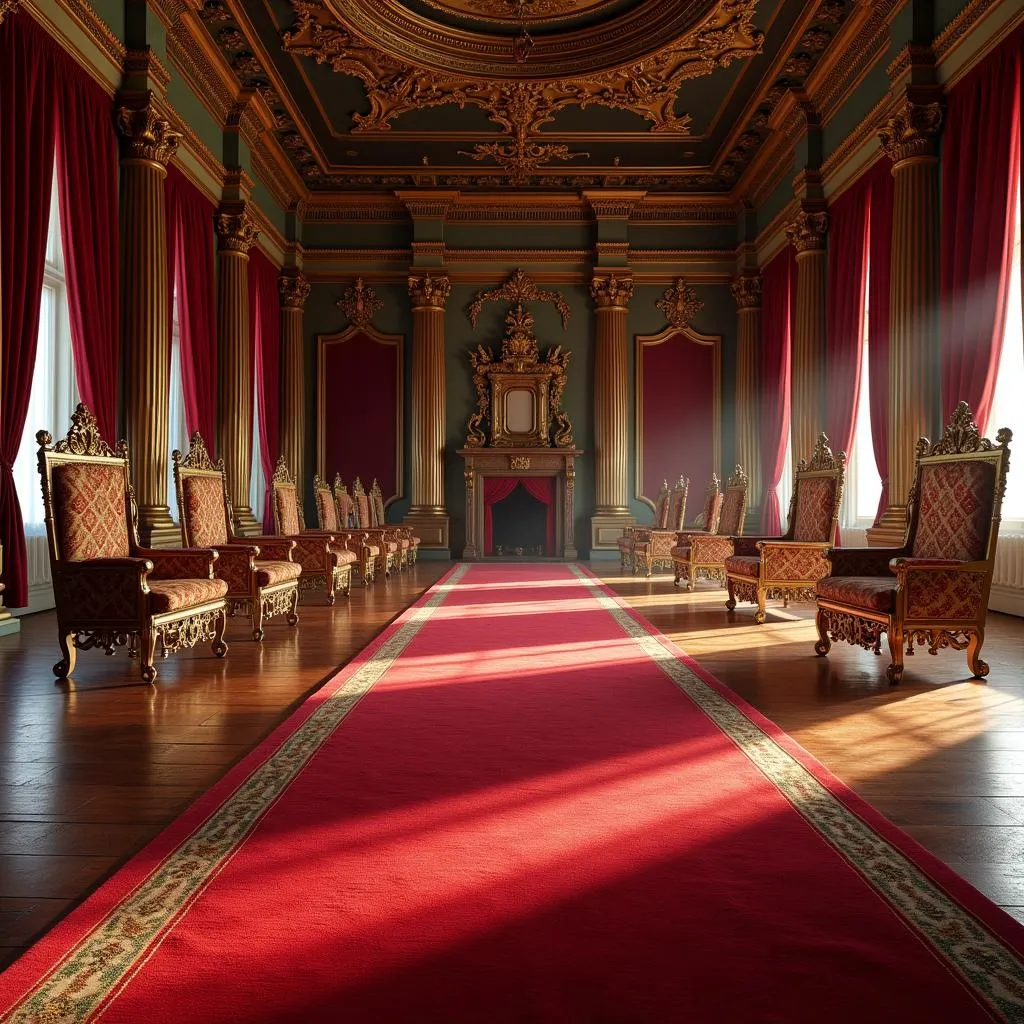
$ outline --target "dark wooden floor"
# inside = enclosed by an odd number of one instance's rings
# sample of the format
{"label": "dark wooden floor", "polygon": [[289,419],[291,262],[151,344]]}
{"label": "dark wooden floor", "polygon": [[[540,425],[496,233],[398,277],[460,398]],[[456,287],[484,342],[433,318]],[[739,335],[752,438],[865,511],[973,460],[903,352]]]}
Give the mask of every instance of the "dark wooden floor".
{"label": "dark wooden floor", "polygon": [[[218,662],[201,650],[162,661],[155,686],[140,685],[124,655],[111,660],[93,652],[80,655],[74,686],[57,686],[49,669],[57,655],[52,612],[26,618],[20,635],[0,639],[0,966],[6,963],[127,859],[277,725],[299,701],[351,656],[449,567],[443,563],[420,562],[411,572],[354,591],[349,603],[302,605],[299,629],[271,624],[262,646],[248,641],[241,621],[229,629],[230,655]],[[670,578],[635,579],[595,566],[607,582],[718,677],[775,721],[868,800],[1018,918],[1024,917],[1024,620],[992,614],[985,654],[993,669],[986,685],[968,681],[962,654],[915,655],[899,688],[890,688],[884,679],[885,661],[855,648],[835,647],[827,660],[815,658],[809,608],[774,609],[765,627],[754,627],[749,607],[725,613],[722,592],[705,583],[693,596],[674,590]]]}

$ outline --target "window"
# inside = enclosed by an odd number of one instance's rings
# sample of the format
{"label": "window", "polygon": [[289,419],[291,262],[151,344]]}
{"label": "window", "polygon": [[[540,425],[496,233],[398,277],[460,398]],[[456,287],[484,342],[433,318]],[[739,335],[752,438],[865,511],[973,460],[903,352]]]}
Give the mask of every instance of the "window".
{"label": "window", "polygon": [[258,394],[255,384],[255,373],[252,401],[253,414],[252,455],[250,471],[250,505],[253,515],[258,522],[262,524],[267,486],[264,476],[261,452],[260,433],[260,420]]}
{"label": "window", "polygon": [[38,446],[35,437],[37,430],[46,429],[56,438],[65,435],[69,427],[71,414],[78,400],[74,371],[61,241],[56,177],[55,173],[52,188],[36,355],[25,427],[14,466],[14,478],[27,536],[45,534],[41,488],[37,465]]}
{"label": "window", "polygon": [[1021,256],[1021,195],[1018,187],[1016,201],[1015,237],[1013,246],[1010,285],[1002,351],[996,377],[996,384],[990,417],[985,429],[986,436],[992,437],[999,428],[1008,427],[1013,431],[1015,445],[1011,441],[1011,465],[1002,507],[1002,531],[1024,532],[1024,476],[1019,455],[1020,446],[1024,439],[1024,409],[1020,397],[1024,392],[1024,329],[1022,325]]}
{"label": "window", "polygon": [[777,487],[777,492],[780,509],[780,519],[783,534],[787,528],[793,488],[794,474],[792,444],[792,428],[791,423],[787,428],[787,435],[786,450],[781,478]]}
{"label": "window", "polygon": [[[180,450],[184,455],[188,450],[189,441],[185,414],[183,384],[181,361],[179,306],[176,291],[172,297],[172,325],[169,386],[168,437],[168,451]],[[176,519],[176,492],[174,483],[173,460],[168,457],[168,502],[171,507],[172,518]]]}

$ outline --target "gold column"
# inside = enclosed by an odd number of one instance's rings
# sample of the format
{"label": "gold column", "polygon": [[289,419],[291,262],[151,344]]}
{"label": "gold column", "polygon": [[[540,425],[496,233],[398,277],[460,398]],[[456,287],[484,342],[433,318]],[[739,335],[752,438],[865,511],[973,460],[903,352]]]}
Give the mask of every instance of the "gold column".
{"label": "gold column", "polygon": [[792,453],[794,464],[811,456],[818,435],[824,428],[824,349],[826,333],[826,300],[827,268],[825,244],[829,216],[822,210],[802,210],[786,230],[787,236],[796,250],[797,277],[796,288],[796,311],[792,344],[791,383],[791,415]]}
{"label": "gold column", "polygon": [[449,519],[445,501],[446,397],[445,380],[445,307],[452,287],[447,276],[413,275],[407,279],[413,314],[411,437],[412,452],[411,469],[411,507],[403,521],[421,540],[421,551],[449,549]]}
{"label": "gold column", "polygon": [[249,504],[252,451],[252,430],[253,374],[248,301],[248,276],[249,252],[259,235],[243,202],[224,203],[216,217],[218,240],[218,374],[219,382],[217,455],[224,459],[228,488],[234,511],[236,532],[245,535],[258,535],[261,530]]}
{"label": "gold column", "polygon": [[595,275],[589,288],[595,305],[596,326],[595,347],[595,406],[594,410],[596,511],[591,521],[591,551],[617,551],[617,542],[624,528],[636,522],[630,513],[629,500],[628,418],[629,398],[628,353],[628,309],[635,284],[630,276]]}
{"label": "gold column", "polygon": [[279,278],[282,312],[281,360],[282,394],[280,434],[282,456],[297,482],[303,480],[307,469],[304,444],[306,407],[305,396],[305,374],[303,316],[304,305],[310,291],[309,282],[300,271],[289,271]]}
{"label": "gold column", "polygon": [[878,527],[869,532],[869,543],[896,547],[904,541],[908,495],[913,476],[915,447],[919,437],[929,435],[937,388],[935,341],[937,326],[939,231],[939,186],[937,140],[943,114],[939,102],[915,103],[908,99],[901,110],[880,131],[882,147],[893,162],[894,196],[889,328],[888,419],[888,469],[887,508]]}
{"label": "gold column", "polygon": [[118,122],[128,144],[121,165],[121,260],[122,336],[124,348],[124,404],[126,429],[139,514],[139,531],[142,544],[160,547],[180,545],[181,531],[171,518],[167,495],[169,426],[170,304],[168,281],[165,199],[166,165],[175,153],[181,136],[159,113],[150,96],[142,108],[121,107]]}
{"label": "gold column", "polygon": [[756,274],[745,273],[732,283],[732,292],[738,306],[738,339],[735,402],[735,461],[744,469],[749,481],[748,490],[746,524],[747,532],[754,533],[758,528],[762,490],[760,435],[760,327],[762,288],[762,278]]}

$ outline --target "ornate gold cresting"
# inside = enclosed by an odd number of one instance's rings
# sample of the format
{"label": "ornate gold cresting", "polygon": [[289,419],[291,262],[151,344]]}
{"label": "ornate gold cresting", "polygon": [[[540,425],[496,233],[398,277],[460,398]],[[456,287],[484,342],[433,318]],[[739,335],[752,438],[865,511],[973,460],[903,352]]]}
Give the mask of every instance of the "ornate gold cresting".
{"label": "ornate gold cresting", "polygon": [[345,315],[352,324],[360,328],[365,328],[371,325],[375,315],[384,305],[383,301],[377,297],[373,289],[365,285],[363,279],[360,277],[355,280],[354,284],[345,290],[341,298],[334,303]]}
{"label": "ornate gold cresting", "polygon": [[908,99],[894,116],[889,119],[879,131],[882,148],[894,165],[906,160],[922,157],[935,157],[938,136],[943,120],[942,108],[939,102],[915,103]]}
{"label": "ornate gold cresting", "polygon": [[688,327],[692,318],[704,308],[704,302],[698,298],[693,288],[686,283],[681,276],[676,281],[673,286],[665,290],[663,297],[656,302],[656,307],[661,311],[672,326],[682,330]]}
{"label": "ornate gold cresting", "polygon": [[810,211],[801,209],[793,220],[786,228],[787,238],[794,247],[798,254],[810,251],[824,250],[828,227],[828,214],[823,211]]}
{"label": "ornate gold cresting", "polygon": [[471,324],[475,328],[484,303],[491,301],[518,303],[541,301],[554,304],[562,319],[563,329],[567,327],[571,314],[571,309],[561,292],[539,288],[523,270],[519,267],[505,283],[496,288],[478,293],[467,311]]}

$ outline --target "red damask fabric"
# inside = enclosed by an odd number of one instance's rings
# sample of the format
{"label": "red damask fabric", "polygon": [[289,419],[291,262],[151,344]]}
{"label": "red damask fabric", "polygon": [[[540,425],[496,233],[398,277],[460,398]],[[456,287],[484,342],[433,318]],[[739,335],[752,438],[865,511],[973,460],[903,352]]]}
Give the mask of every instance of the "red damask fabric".
{"label": "red damask fabric", "polygon": [[895,577],[870,576],[864,577],[848,577],[830,576],[818,581],[816,585],[816,593],[819,598],[861,609],[890,613],[894,609],[897,585]]}
{"label": "red damask fabric", "polygon": [[299,563],[303,571],[320,570],[325,569],[327,564],[327,538],[323,536],[306,536],[300,535],[295,537],[296,545],[292,555],[294,561]]}
{"label": "red damask fabric", "polygon": [[330,491],[326,489],[318,489],[317,497],[320,525],[323,530],[334,531],[339,529],[337,510],[333,497]]}
{"label": "red damask fabric", "polygon": [[154,570],[150,578],[174,579],[209,578],[210,555],[208,550],[183,549],[166,549],[154,550],[148,549],[137,551],[138,555],[148,558],[154,565]]}
{"label": "red damask fabric", "polygon": [[798,542],[827,542],[832,540],[831,534],[835,505],[836,481],[831,477],[812,477],[799,480],[798,487],[796,521],[793,539]]}
{"label": "red damask fabric", "polygon": [[755,579],[759,578],[760,564],[760,556],[734,555],[727,558],[724,563],[726,570],[730,573]]}
{"label": "red damask fabric", "polygon": [[832,575],[836,577],[843,576],[885,576],[894,578],[889,568],[890,559],[906,554],[902,549],[862,548],[832,549],[829,555],[832,566]]}
{"label": "red damask fabric", "polygon": [[668,528],[670,498],[668,493],[661,494],[656,503],[654,528],[659,529],[664,529]]}
{"label": "red damask fabric", "polygon": [[301,565],[295,562],[283,561],[261,561],[256,561],[257,581],[259,587],[266,587],[285,582],[298,579],[302,571]]}
{"label": "red damask fabric", "polygon": [[207,602],[222,599],[226,594],[229,586],[221,579],[178,579],[176,580],[149,580],[150,608],[155,613],[185,610]]}
{"label": "red damask fabric", "polygon": [[341,525],[346,526],[356,525],[350,521],[353,514],[353,504],[351,496],[344,490],[337,496],[338,507],[340,512]]}
{"label": "red damask fabric", "polygon": [[274,491],[281,534],[285,536],[296,536],[300,531],[297,501],[295,490],[289,487],[274,487]]}
{"label": "red damask fabric", "polygon": [[717,533],[726,536],[731,536],[739,533],[742,525],[742,514],[745,494],[741,488],[737,487],[727,488],[727,490],[723,498]]}
{"label": "red damask fabric", "polygon": [[90,566],[86,571],[63,572],[58,571],[54,579],[55,598],[63,618],[74,621],[78,613],[93,622],[120,620],[135,621],[139,619],[142,595],[137,568],[129,565],[122,568],[106,568]]}
{"label": "red damask fabric", "polygon": [[364,494],[358,497],[355,501],[356,509],[358,516],[358,525],[363,528],[370,526],[370,514],[368,497]]}
{"label": "red damask fabric", "polygon": [[768,545],[761,554],[765,564],[765,576],[773,580],[792,581],[816,580],[828,575],[830,571],[830,565],[822,552],[817,549],[783,545]]}
{"label": "red damask fabric", "polygon": [[730,539],[724,536],[695,537],[692,545],[693,551],[693,559],[703,564],[724,564],[725,560],[733,555],[734,545]]}
{"label": "red damask fabric", "polygon": [[184,495],[184,511],[187,521],[191,543],[200,547],[214,547],[227,544],[228,537],[221,476],[185,475],[182,480]]}
{"label": "red damask fabric", "polygon": [[691,550],[690,546],[679,546],[677,545],[671,549],[671,554],[673,559],[681,561],[691,561]]}
{"label": "red damask fabric", "polygon": [[53,501],[59,558],[71,561],[82,561],[95,558],[128,557],[130,548],[126,509],[125,477],[121,462],[108,466],[91,463],[67,463],[54,466],[52,473]]}
{"label": "red damask fabric", "polygon": [[951,570],[947,572],[910,572],[907,577],[907,614],[908,618],[955,619],[966,619],[975,618],[982,614],[986,574]]}
{"label": "red damask fabric", "polygon": [[335,545],[331,545],[330,550],[335,556],[339,565],[353,564],[358,561],[358,557],[354,551]]}
{"label": "red damask fabric", "polygon": [[986,557],[994,501],[995,467],[991,462],[973,460],[923,465],[921,471],[918,522],[912,550],[913,557],[953,559],[967,561],[981,560]]}
{"label": "red damask fabric", "polygon": [[220,556],[215,563],[214,570],[217,578],[223,580],[227,583],[229,592],[233,595],[247,595],[251,592],[252,576],[252,570],[250,566],[250,556],[247,549],[229,547],[219,549]]}

